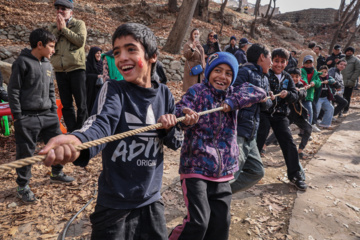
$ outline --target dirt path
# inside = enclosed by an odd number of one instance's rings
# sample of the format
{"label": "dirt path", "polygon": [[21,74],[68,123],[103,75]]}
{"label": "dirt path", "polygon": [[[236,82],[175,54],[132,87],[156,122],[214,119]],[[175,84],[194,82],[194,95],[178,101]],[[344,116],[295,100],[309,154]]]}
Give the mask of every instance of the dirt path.
{"label": "dirt path", "polygon": [[[359,205],[359,172],[352,172],[359,164],[357,143],[360,143],[360,136],[355,128],[358,124],[359,109],[350,109],[350,115],[336,124],[338,130],[332,135],[333,131],[324,131],[312,134],[314,139],[306,147],[306,152],[313,155],[325,144],[322,150],[311,159],[302,162],[308,177],[308,182],[311,187],[306,194],[299,194],[294,187],[287,184],[286,169],[282,155],[278,146],[272,145],[268,147],[266,156],[263,160],[265,167],[265,177],[255,186],[247,191],[238,193],[233,196],[231,213],[232,217],[230,233],[230,240],[251,239],[325,239],[321,237],[326,228],[322,232],[318,226],[330,219],[334,222],[330,229],[346,229],[345,234],[335,238],[330,237],[326,239],[355,239],[359,228],[359,214],[356,210]],[[101,158],[95,157],[86,168],[75,168],[70,165],[65,167],[65,172],[74,176],[76,181],[67,185],[54,185],[49,183],[49,169],[42,165],[37,164],[33,166],[31,186],[39,200],[36,205],[24,205],[15,197],[15,171],[0,176],[2,187],[0,191],[0,239],[56,239],[69,219],[90,200],[96,188],[96,184],[101,168]],[[166,149],[162,196],[166,207],[165,215],[167,220],[168,231],[181,222],[186,212],[178,179],[178,166],[180,149],[176,152]],[[89,221],[89,216],[92,212],[95,204],[95,200],[79,215],[69,229],[67,235],[67,239],[89,239],[91,227]],[[15,149],[14,136],[6,137],[0,136],[0,164],[15,160]],[[331,171],[321,165],[327,176],[317,176],[317,163],[328,165],[332,158],[337,158]],[[316,193],[322,189],[322,198],[314,198],[314,203],[310,202],[307,194]],[[331,150],[345,153],[343,162],[338,159],[338,154],[326,154]],[[298,130],[292,126],[293,136],[298,146],[299,143]],[[317,222],[316,228],[320,231],[318,235],[313,234],[315,230],[310,227],[313,222]],[[328,212],[321,211],[329,208],[335,209],[331,217],[327,216]],[[337,182],[329,185],[323,185],[330,178]],[[317,202],[328,203],[318,208],[314,206]],[[321,177],[325,181],[321,184],[314,176]],[[355,106],[359,102],[356,91]],[[359,140],[355,143],[354,136]],[[345,171],[340,173],[338,169]],[[308,221],[310,225],[304,225]],[[346,191],[341,190],[346,187]],[[346,203],[354,207],[349,207]]]}

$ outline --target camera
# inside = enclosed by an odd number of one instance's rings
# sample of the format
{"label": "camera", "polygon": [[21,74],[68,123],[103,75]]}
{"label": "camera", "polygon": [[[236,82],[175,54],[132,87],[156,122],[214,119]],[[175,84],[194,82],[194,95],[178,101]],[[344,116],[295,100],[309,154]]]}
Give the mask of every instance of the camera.
{"label": "camera", "polygon": [[218,39],[218,37],[216,33],[214,36],[214,39]]}

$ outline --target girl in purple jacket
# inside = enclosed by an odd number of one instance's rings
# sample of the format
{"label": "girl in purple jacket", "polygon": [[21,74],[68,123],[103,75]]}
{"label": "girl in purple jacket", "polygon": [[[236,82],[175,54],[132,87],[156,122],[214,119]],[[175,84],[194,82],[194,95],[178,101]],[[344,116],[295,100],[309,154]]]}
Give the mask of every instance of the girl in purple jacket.
{"label": "girl in purple jacket", "polygon": [[209,56],[205,71],[204,83],[192,85],[176,106],[176,113],[177,117],[195,112],[199,112],[223,106],[223,111],[216,112],[202,116],[196,124],[191,126],[180,125],[184,131],[185,137],[181,152],[179,173],[185,202],[188,212],[181,225],[177,226],[170,235],[169,239],[191,239],[198,240],[205,239],[228,240],[230,221],[230,204],[232,195],[229,180],[233,179],[233,175],[238,169],[238,158],[239,152],[236,140],[236,110],[256,103],[265,98],[266,94],[264,90],[247,83],[235,88],[231,86],[235,81],[238,70],[238,64],[236,59],[232,54],[225,52],[218,52]]}

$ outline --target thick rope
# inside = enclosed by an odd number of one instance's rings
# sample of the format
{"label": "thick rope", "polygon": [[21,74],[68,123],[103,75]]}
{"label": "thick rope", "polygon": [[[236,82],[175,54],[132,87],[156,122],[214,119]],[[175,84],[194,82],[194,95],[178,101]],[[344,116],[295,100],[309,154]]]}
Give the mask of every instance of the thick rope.
{"label": "thick rope", "polygon": [[[117,140],[121,139],[151,130],[162,127],[161,122],[156,124],[152,125],[125,132],[91,141],[82,144],[75,147],[76,150],[82,150],[99,145]],[[0,165],[0,174],[11,170],[15,168],[18,168],[39,162],[43,161],[47,155],[36,155],[28,158],[20,159],[10,163]],[[217,108],[197,113],[200,116],[205,115],[211,113],[223,110],[223,107],[219,107]],[[185,117],[181,117],[176,119],[177,122],[181,122],[185,120]]]}

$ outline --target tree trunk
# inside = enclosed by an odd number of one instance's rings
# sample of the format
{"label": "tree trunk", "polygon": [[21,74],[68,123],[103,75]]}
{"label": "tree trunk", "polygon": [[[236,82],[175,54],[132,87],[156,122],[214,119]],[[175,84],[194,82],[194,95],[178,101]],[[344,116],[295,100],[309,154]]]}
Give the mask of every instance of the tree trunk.
{"label": "tree trunk", "polygon": [[196,6],[198,0],[183,0],[183,2],[180,8],[180,11],[178,16],[173,26],[166,43],[163,49],[165,51],[174,54],[179,54],[186,34],[189,26],[190,26],[192,18],[193,17]]}
{"label": "tree trunk", "polygon": [[271,7],[272,0],[270,0],[267,10],[265,16],[265,18],[267,18]]}
{"label": "tree trunk", "polygon": [[337,13],[335,16],[335,22],[336,22],[340,21],[340,17],[345,7],[345,0],[341,0],[341,1],[338,12]]}
{"label": "tree trunk", "polygon": [[242,6],[242,0],[238,0],[239,3],[238,8],[237,10],[236,8],[236,11],[241,12]]}
{"label": "tree trunk", "polygon": [[358,33],[360,29],[360,25],[358,25],[355,30],[353,34],[351,35],[346,44],[344,48],[345,49],[350,46],[355,39],[357,34]]}
{"label": "tree trunk", "polygon": [[256,0],[256,2],[254,12],[255,18],[252,23],[251,26],[250,33],[250,35],[253,39],[255,36],[255,32],[256,22],[259,10],[259,8],[261,0]]}
{"label": "tree trunk", "polygon": [[223,27],[225,21],[224,12],[225,8],[227,4],[228,0],[224,0],[224,1],[221,6],[220,11],[222,23],[219,33],[221,36]]}
{"label": "tree trunk", "polygon": [[210,0],[198,0],[198,4],[196,5],[195,16],[199,17],[202,20],[206,22],[208,22],[209,18],[209,12],[208,8],[209,6]]}
{"label": "tree trunk", "polygon": [[220,11],[222,18],[224,15],[224,11],[226,6],[228,2],[228,0],[225,0],[221,5]]}
{"label": "tree trunk", "polygon": [[273,16],[276,6],[276,0],[273,0],[274,5],[270,15],[269,16],[267,20],[267,25],[270,25],[272,16]]}
{"label": "tree trunk", "polygon": [[[340,20],[337,24],[338,27],[337,28],[330,45],[328,53],[331,54],[332,52],[332,50],[339,37],[339,34],[343,31],[344,27],[345,26],[346,26],[349,20],[353,15],[360,7],[360,0],[352,0],[348,6],[346,7],[344,12],[340,14]],[[340,6],[339,11],[340,9],[343,6]],[[351,6],[352,7],[354,8],[351,9]]]}
{"label": "tree trunk", "polygon": [[168,6],[169,12],[172,12],[173,13],[178,11],[179,10],[177,6],[177,0],[168,0]]}

